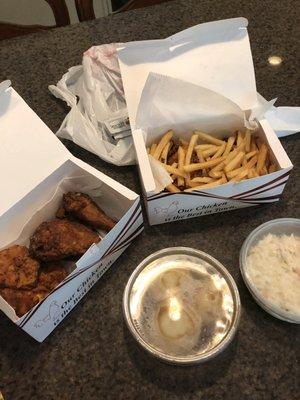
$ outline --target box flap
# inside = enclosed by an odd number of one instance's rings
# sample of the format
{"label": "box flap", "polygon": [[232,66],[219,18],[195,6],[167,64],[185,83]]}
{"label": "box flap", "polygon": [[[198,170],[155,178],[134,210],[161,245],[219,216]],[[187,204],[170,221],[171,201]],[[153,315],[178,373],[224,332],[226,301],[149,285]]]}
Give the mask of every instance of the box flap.
{"label": "box flap", "polygon": [[247,28],[248,21],[244,18],[236,18],[197,25],[162,40],[139,41],[126,43],[118,49],[118,55],[131,125],[135,129],[135,119],[140,96],[150,71],[181,79],[204,87],[226,96],[244,110],[252,109],[257,103],[255,77],[252,57]]}
{"label": "box flap", "polygon": [[68,151],[52,132],[41,120],[13,88],[7,86],[4,81],[0,87],[0,179],[2,189],[0,199],[0,216],[6,211],[59,166],[68,159]]}

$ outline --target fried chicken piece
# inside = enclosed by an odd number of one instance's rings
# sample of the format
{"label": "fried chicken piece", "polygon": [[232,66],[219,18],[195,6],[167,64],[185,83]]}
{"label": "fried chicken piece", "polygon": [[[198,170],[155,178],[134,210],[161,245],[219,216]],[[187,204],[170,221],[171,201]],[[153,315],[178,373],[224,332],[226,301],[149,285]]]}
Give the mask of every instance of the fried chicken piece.
{"label": "fried chicken piece", "polygon": [[63,205],[61,205],[57,211],[56,213],[56,217],[60,219],[65,218],[66,216],[66,211]]}
{"label": "fried chicken piece", "polygon": [[4,288],[0,289],[0,294],[15,310],[17,315],[20,317],[29,311],[33,307],[49,294],[67,275],[66,269],[64,267],[61,263],[56,261],[45,264],[41,266],[40,271],[37,282],[37,286],[29,290],[25,289],[8,288]]}
{"label": "fried chicken piece", "polygon": [[100,209],[98,205],[87,195],[83,193],[75,192],[69,192],[63,195],[63,201],[62,205],[57,212],[56,217],[58,218],[62,218],[68,215],[77,219],[84,223],[86,223],[92,227],[97,229],[102,229],[108,231],[114,227],[116,223]]}
{"label": "fried chicken piece", "polygon": [[54,263],[53,261],[46,264],[42,264],[39,275],[37,288],[42,291],[51,291],[61,282],[65,279],[68,274],[65,268],[61,263],[56,261]]}
{"label": "fried chicken piece", "polygon": [[38,261],[31,258],[28,250],[25,246],[15,245],[11,247],[0,251],[0,287],[13,288],[28,288],[32,287],[36,285],[38,276],[38,272],[40,265]]}
{"label": "fried chicken piece", "polygon": [[30,239],[30,253],[35,257],[43,261],[51,261],[63,259],[74,256],[81,256],[93,243],[97,243],[101,240],[98,234],[89,228],[77,222],[71,221],[67,219],[55,219],[50,221],[44,222],[38,227]]}
{"label": "fried chicken piece", "polygon": [[0,295],[15,309],[17,316],[21,317],[22,316],[38,303],[45,297],[48,295],[48,291],[37,290],[37,289],[30,290],[18,289],[4,288],[0,290]]}

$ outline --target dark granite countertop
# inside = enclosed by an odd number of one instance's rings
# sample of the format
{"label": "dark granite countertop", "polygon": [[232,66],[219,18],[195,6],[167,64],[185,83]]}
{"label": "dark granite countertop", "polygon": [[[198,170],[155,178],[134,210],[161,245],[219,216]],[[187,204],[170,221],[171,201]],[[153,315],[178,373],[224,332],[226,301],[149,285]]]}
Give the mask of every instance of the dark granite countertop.
{"label": "dark granite countertop", "polygon": [[[44,343],[39,344],[15,327],[4,315],[0,315],[0,388],[6,400],[44,400],[141,399],[276,400],[291,400],[299,397],[299,327],[272,318],[255,303],[242,281],[238,265],[239,250],[244,239],[259,224],[278,217],[299,217],[299,181],[300,147],[299,136],[295,135],[281,140],[295,166],[280,202],[269,205],[202,217],[154,227],[146,226],[145,230],[118,260]],[[255,0],[244,1],[236,0],[179,0],[158,6],[112,16],[35,35],[0,42],[0,80],[11,78],[14,87],[53,131],[57,130],[67,111],[64,105],[49,94],[48,85],[56,83],[69,67],[80,63],[82,52],[94,44],[164,37],[201,22],[238,16],[247,17],[259,92],[268,99],[278,97],[278,105],[299,105],[298,67],[299,63],[297,16],[299,5],[297,1]],[[241,297],[243,311],[238,335],[226,352],[214,361],[195,367],[182,368],[165,365],[151,358],[136,345],[123,323],[121,305],[122,293],[130,273],[144,257],[161,248],[178,245],[194,247],[208,252],[225,264],[237,282]],[[75,155],[136,191],[141,191],[136,167],[119,168],[108,164],[70,142],[65,144]],[[281,55],[285,61],[277,68],[268,65],[267,59],[272,54]]]}

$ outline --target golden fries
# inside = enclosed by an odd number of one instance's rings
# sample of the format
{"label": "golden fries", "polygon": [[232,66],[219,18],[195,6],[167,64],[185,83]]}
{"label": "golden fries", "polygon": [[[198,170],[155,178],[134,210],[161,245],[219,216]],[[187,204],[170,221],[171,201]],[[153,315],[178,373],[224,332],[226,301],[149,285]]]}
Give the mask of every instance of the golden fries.
{"label": "golden fries", "polygon": [[222,177],[221,179],[205,184],[194,187],[189,189],[186,189],[183,191],[188,192],[199,189],[207,189],[215,187],[223,183],[224,183]]}
{"label": "golden fries", "polygon": [[189,182],[194,183],[198,183],[196,184],[203,183],[208,183],[212,181],[213,179],[209,177],[197,177],[195,178],[194,178]]}
{"label": "golden fries", "polygon": [[215,171],[211,170],[208,174],[210,178],[211,177],[215,179],[221,178],[223,176],[223,172],[221,171]]}
{"label": "golden fries", "polygon": [[[199,160],[201,163],[206,161],[205,160],[205,159],[203,154],[201,150],[199,148],[196,152]],[[206,176],[205,177],[209,174],[207,174],[207,171],[208,170],[204,169],[202,171],[202,176]]]}
{"label": "golden fries", "polygon": [[220,146],[219,147],[219,148],[216,153],[212,156],[212,159],[218,158],[222,156],[222,155],[225,150],[226,144],[225,142]]}
{"label": "golden fries", "polygon": [[232,170],[226,173],[226,174],[228,178],[232,178],[239,174],[240,173],[245,170],[249,170],[253,168],[257,161],[257,156],[254,156],[248,163],[241,167],[237,169]]}
{"label": "golden fries", "polygon": [[259,152],[256,150],[254,151],[252,151],[245,155],[245,159],[247,160],[251,158],[257,154]]}
{"label": "golden fries", "polygon": [[153,156],[157,146],[156,142],[155,144],[154,142],[151,146],[150,151],[150,155],[152,155]]}
{"label": "golden fries", "polygon": [[162,137],[159,143],[158,143],[153,155],[154,158],[159,159],[160,156],[164,148],[171,139],[173,136],[173,132],[174,131],[170,130]]}
{"label": "golden fries", "polygon": [[251,133],[248,129],[245,134],[245,149],[247,153],[250,152],[251,140]]}
{"label": "golden fries", "polygon": [[166,188],[169,192],[176,193],[180,192],[180,189],[175,186],[174,184],[170,184],[166,186]]}
{"label": "golden fries", "polygon": [[244,169],[244,170],[240,172],[240,173],[230,180],[232,183],[232,181],[234,182],[238,182],[240,181],[247,176],[249,171],[248,169]]}
{"label": "golden fries", "polygon": [[235,136],[232,136],[228,138],[228,139],[224,153],[225,156],[227,156],[231,150],[234,144],[235,140]]}
{"label": "golden fries", "polygon": [[170,142],[168,142],[164,148],[161,154],[161,162],[165,163],[165,164],[167,163],[168,153],[170,146]]}
{"label": "golden fries", "polygon": [[226,173],[236,168],[242,161],[245,155],[245,153],[243,152],[238,152],[236,156],[226,165],[224,169]]}
{"label": "golden fries", "polygon": [[184,171],[187,172],[192,172],[201,169],[206,169],[214,166],[218,164],[225,159],[223,158],[225,157],[221,157],[216,159],[211,159],[205,162],[201,163],[197,163],[188,165],[183,167]]}
{"label": "golden fries", "polygon": [[203,153],[202,151],[204,157],[206,158],[210,156],[215,154],[218,150],[221,147],[219,146],[212,146],[208,149],[207,150],[203,150]]}
{"label": "golden fries", "polygon": [[277,165],[270,158],[268,148],[261,138],[254,137],[250,130],[243,132],[236,131],[234,134],[222,140],[211,135],[200,131],[195,131],[188,142],[184,140],[175,138],[172,130],[168,130],[157,143],[153,143],[147,150],[148,154],[157,159],[170,175],[174,182],[165,188],[172,193],[178,193],[182,191],[205,190],[227,183],[236,183],[246,179],[255,178],[270,173],[277,171]]}
{"label": "golden fries", "polygon": [[[183,171],[182,167],[183,168],[185,160],[185,149],[184,151],[183,147],[179,146],[178,151],[178,168],[182,173]],[[184,178],[182,177],[178,177],[178,181],[177,182],[178,186],[184,186]]]}
{"label": "golden fries", "polygon": [[181,172],[178,168],[171,166],[170,166],[166,164],[162,164],[167,171],[171,174],[173,174],[180,177],[186,178],[188,176],[183,172]]}
{"label": "golden fries", "polygon": [[265,165],[266,158],[268,149],[267,150],[267,146],[263,143],[262,143],[259,150],[257,165],[257,173],[260,175],[262,172]]}
{"label": "golden fries", "polygon": [[224,161],[224,165],[230,164],[229,163],[238,153],[238,151],[239,150],[235,149],[231,151],[226,157]]}
{"label": "golden fries", "polygon": [[242,133],[240,132],[238,132],[237,139],[237,146],[240,146],[243,142]]}
{"label": "golden fries", "polygon": [[200,149],[200,150],[204,151],[202,150],[206,150],[212,147],[214,145],[210,144],[202,144],[195,146],[195,149],[196,151]]}
{"label": "golden fries", "polygon": [[190,140],[190,141],[186,154],[185,161],[185,165],[189,165],[191,161],[192,153],[193,153],[196,142],[197,142],[198,136],[197,134],[193,134]]}
{"label": "golden fries", "polygon": [[221,140],[214,137],[210,135],[199,131],[195,131],[195,134],[197,134],[199,138],[207,142],[214,144],[218,146],[222,145],[224,142]]}
{"label": "golden fries", "polygon": [[254,138],[253,140],[251,140],[250,150],[251,152],[256,151],[258,151],[258,149],[256,145]]}
{"label": "golden fries", "polygon": [[215,172],[223,170],[223,169],[225,165],[224,161],[221,162],[211,169],[211,171],[214,171]]}

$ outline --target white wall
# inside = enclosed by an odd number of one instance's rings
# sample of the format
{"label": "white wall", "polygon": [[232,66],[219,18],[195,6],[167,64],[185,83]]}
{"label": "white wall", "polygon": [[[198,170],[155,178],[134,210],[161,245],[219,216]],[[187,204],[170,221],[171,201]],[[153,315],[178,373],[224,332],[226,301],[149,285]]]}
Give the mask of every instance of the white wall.
{"label": "white wall", "polygon": [[[45,0],[0,0],[0,22],[10,22],[19,24],[30,25],[38,24],[41,25],[55,25],[55,20],[51,8]],[[107,15],[111,12],[111,0],[94,0],[94,9],[96,18]],[[65,0],[68,7],[71,23],[77,23],[78,21],[74,0]]]}

